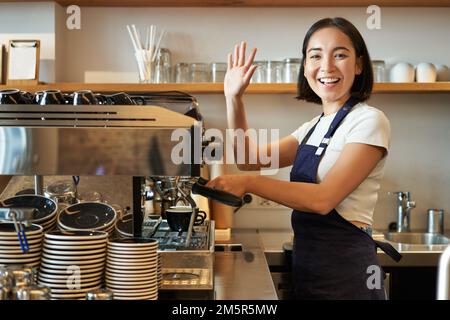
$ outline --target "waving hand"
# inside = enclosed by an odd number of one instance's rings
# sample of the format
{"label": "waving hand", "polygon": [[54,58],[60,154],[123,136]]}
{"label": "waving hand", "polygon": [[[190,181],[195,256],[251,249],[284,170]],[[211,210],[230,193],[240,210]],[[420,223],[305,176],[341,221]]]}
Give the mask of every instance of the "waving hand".
{"label": "waving hand", "polygon": [[249,84],[251,78],[257,66],[252,64],[256,53],[256,48],[252,49],[248,58],[246,62],[245,60],[246,42],[242,42],[234,46],[234,58],[232,53],[228,53],[228,64],[227,71],[225,76],[224,85],[224,92],[226,97],[238,97],[242,96],[245,90]]}

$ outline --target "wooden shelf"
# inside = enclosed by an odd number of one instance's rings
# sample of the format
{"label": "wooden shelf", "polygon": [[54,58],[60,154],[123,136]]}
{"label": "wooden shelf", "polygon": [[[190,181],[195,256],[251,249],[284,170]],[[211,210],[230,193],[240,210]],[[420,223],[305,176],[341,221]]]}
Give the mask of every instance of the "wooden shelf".
{"label": "wooden shelf", "polygon": [[[74,5],[85,6],[122,7],[366,7],[370,5],[378,5],[384,7],[446,7],[450,6],[450,0],[355,0],[280,0],[210,0],[56,0],[56,2],[64,6]],[[43,2],[46,0],[17,0],[14,2]],[[11,0],[0,0],[0,2],[11,2]]]}
{"label": "wooden shelf", "polygon": [[[64,92],[71,92],[88,89],[96,92],[111,93],[116,92],[143,93],[153,91],[181,91],[196,94],[223,94],[223,83],[194,83],[150,84],[94,83],[52,83],[50,84],[42,84],[35,86],[20,86],[17,88],[29,92],[33,92],[50,89],[58,89]],[[375,83],[373,93],[450,93],[450,82],[437,82],[433,83]],[[246,93],[255,94],[296,94],[296,84],[287,84],[283,83],[277,84],[267,84],[252,84],[247,88]],[[15,86],[5,85],[0,85],[0,89],[12,88]]]}

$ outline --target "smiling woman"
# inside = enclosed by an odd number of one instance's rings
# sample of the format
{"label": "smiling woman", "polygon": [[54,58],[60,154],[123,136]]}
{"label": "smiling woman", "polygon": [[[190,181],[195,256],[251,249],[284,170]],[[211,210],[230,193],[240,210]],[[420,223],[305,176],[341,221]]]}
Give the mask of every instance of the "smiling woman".
{"label": "smiling woman", "polygon": [[[374,211],[390,143],[390,124],[383,112],[366,104],[372,90],[373,76],[369,55],[364,40],[353,24],[342,18],[326,18],[315,23],[306,34],[302,49],[303,54],[298,86],[298,99],[322,105],[322,114],[303,124],[290,135],[270,144],[255,147],[256,143],[250,136],[245,141],[245,159],[259,159],[260,153],[269,154],[274,147],[279,150],[279,167],[292,166],[289,182],[256,175],[240,175],[220,176],[209,182],[207,186],[238,194],[252,193],[293,209],[291,220],[294,233],[293,260],[294,288],[298,299],[385,299],[381,272],[372,275],[371,269],[381,270],[375,249],[379,247],[397,262],[401,257],[390,244],[374,241],[370,235]],[[245,57],[246,43],[234,47],[234,54],[228,54],[228,67],[224,84],[229,128],[247,131],[248,127],[242,97],[256,68],[253,62],[257,49],[252,50],[246,61]],[[258,170],[264,166],[260,163],[254,164],[246,163],[239,169]],[[242,152],[234,142],[234,153]]]}

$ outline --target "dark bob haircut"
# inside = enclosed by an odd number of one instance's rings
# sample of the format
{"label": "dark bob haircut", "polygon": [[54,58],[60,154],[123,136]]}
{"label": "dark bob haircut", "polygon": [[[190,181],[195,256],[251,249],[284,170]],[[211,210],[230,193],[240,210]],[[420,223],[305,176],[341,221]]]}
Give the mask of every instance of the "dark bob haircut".
{"label": "dark bob haircut", "polygon": [[322,103],[321,99],[310,87],[304,74],[304,66],[306,55],[307,46],[312,35],[318,30],[329,27],[338,29],[349,37],[354,47],[356,53],[356,57],[362,57],[362,73],[359,75],[355,75],[354,83],[351,88],[351,96],[355,97],[360,102],[368,99],[372,91],[373,83],[373,72],[370,57],[364,40],[359,32],[353,24],[344,18],[338,17],[334,18],[325,18],[318,21],[311,26],[304,39],[302,50],[302,60],[298,80],[297,88],[298,92],[297,99],[320,104]]}

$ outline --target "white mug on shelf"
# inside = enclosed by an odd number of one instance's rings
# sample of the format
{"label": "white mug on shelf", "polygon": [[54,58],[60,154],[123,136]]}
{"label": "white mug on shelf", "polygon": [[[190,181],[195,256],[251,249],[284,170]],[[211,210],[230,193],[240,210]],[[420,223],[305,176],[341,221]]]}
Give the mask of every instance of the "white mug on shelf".
{"label": "white mug on shelf", "polygon": [[390,71],[390,81],[393,82],[414,82],[414,68],[411,64],[404,62],[399,62],[392,67]]}
{"label": "white mug on shelf", "polygon": [[450,81],[450,69],[445,65],[436,65],[436,70],[437,76],[436,81]]}
{"label": "white mug on shelf", "polygon": [[419,63],[416,67],[416,82],[424,83],[425,82],[435,82],[437,76],[436,71],[436,67],[431,63],[421,62],[423,63]]}

